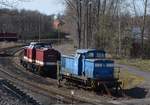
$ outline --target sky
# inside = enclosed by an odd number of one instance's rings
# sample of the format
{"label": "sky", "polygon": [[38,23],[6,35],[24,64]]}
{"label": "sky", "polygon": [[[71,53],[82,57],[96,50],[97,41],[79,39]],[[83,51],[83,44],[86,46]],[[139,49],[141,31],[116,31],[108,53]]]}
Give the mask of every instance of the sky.
{"label": "sky", "polygon": [[[63,4],[63,0],[23,0],[25,1],[29,1],[31,2],[27,2],[19,3],[20,4],[16,7],[19,9],[35,10],[41,11],[40,12],[48,15],[61,13],[62,15],[65,9],[65,5]],[[141,7],[143,7],[139,5],[141,5],[141,1],[140,3],[141,0],[136,0],[138,1],[136,5],[138,5],[136,8],[138,9],[141,14]],[[140,10],[139,8],[140,6]]]}
{"label": "sky", "polygon": [[54,14],[59,14],[57,13],[63,14],[63,13],[65,9],[65,7],[63,3],[63,0],[30,0],[30,2],[26,2],[18,3],[20,4],[16,7],[19,9],[35,10],[37,10],[41,12],[42,13],[49,15]]}

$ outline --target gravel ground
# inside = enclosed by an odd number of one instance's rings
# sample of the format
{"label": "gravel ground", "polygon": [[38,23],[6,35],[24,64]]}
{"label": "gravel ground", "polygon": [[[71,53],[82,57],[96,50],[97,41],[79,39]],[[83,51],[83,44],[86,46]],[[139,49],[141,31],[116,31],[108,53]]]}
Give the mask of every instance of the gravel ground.
{"label": "gravel ground", "polygon": [[8,48],[16,46],[22,45],[22,43],[16,42],[18,43],[14,42],[0,42],[0,49]]}
{"label": "gravel ground", "polygon": [[75,53],[75,49],[76,50],[72,44],[64,44],[66,43],[59,45],[54,45],[52,46],[63,54],[66,54],[67,55]]}
{"label": "gravel ground", "polygon": [[5,85],[0,84],[0,105],[34,105],[26,100],[26,99],[18,97],[15,95],[10,91],[3,86]]}
{"label": "gravel ground", "polygon": [[[54,104],[61,103],[60,100],[55,99],[51,97],[48,95],[50,93],[46,93],[41,90],[33,89],[32,85],[31,87],[26,84],[22,83],[18,81],[18,82],[12,78],[12,79],[15,83],[14,84],[20,89],[32,97],[40,102],[44,105],[49,105]],[[27,77],[28,76],[26,76],[29,80],[34,81],[32,80],[37,79],[37,83],[38,81],[40,85],[41,83],[46,84],[47,84],[46,80],[44,81],[41,80],[43,79],[35,78],[33,77],[37,77],[39,76],[34,76],[34,74]],[[6,75],[0,72],[0,77],[3,78],[7,78],[5,79],[9,78],[10,80],[10,77],[4,76]],[[25,73],[24,75],[20,73],[18,72],[19,74],[18,73],[18,77],[19,75],[20,74],[20,76],[24,76],[25,78]],[[4,64],[5,60],[3,59],[1,59],[3,62]],[[12,68],[12,73],[14,69],[15,68]],[[17,105],[21,105],[23,104],[19,104]],[[5,70],[8,69],[7,67]],[[8,67],[11,65],[7,66]],[[17,70],[16,73],[17,75]],[[29,74],[31,74],[30,72]],[[14,105],[16,105],[15,103]],[[9,69],[10,71],[10,68]]]}

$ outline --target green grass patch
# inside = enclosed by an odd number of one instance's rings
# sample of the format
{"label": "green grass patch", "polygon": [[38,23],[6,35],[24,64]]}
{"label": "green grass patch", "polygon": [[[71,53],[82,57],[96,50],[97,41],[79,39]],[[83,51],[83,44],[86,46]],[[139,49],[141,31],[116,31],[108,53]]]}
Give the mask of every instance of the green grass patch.
{"label": "green grass patch", "polygon": [[129,65],[130,66],[134,66],[141,70],[146,71],[150,71],[150,59],[119,59],[121,60],[116,60],[117,63],[122,64]]}

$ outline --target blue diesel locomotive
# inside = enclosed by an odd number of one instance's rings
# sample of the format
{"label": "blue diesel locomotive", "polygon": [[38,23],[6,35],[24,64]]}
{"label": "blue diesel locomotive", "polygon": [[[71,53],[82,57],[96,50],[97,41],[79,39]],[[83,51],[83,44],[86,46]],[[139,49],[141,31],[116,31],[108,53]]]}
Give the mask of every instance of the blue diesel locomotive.
{"label": "blue diesel locomotive", "polygon": [[64,55],[62,56],[61,61],[61,66],[60,75],[62,78],[62,80],[65,79],[70,82],[72,83],[72,82],[79,86],[97,89],[100,88],[106,88],[106,90],[109,88],[115,88],[117,91],[119,86],[118,77],[117,79],[114,75],[115,71],[114,66],[114,61],[112,60],[106,59],[106,52],[102,50],[90,49],[83,49],[81,50],[77,50],[75,55],[69,55],[71,56]]}

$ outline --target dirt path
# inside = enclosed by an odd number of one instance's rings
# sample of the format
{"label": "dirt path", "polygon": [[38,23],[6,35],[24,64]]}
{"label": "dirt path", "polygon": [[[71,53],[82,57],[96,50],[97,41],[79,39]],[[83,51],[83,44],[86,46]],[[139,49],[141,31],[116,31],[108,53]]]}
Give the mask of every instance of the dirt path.
{"label": "dirt path", "polygon": [[131,73],[135,74],[135,75],[143,77],[147,83],[148,82],[150,85],[150,72],[143,71],[135,67],[124,65],[117,65],[120,67],[124,69],[125,70],[127,70]]}

